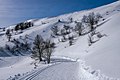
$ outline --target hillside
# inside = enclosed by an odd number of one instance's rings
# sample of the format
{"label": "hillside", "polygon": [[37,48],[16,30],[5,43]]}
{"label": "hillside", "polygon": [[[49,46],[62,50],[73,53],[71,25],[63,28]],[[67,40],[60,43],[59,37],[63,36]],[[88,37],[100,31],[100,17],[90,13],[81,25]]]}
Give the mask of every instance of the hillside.
{"label": "hillside", "polygon": [[[58,60],[58,63],[54,63],[54,62],[49,65],[46,65],[42,63],[39,64],[38,72],[36,74],[34,70],[34,65],[31,64],[35,61],[34,60],[30,58],[31,53],[28,51],[23,50],[19,53],[15,53],[13,54],[7,50],[3,51],[0,51],[0,71],[4,73],[0,73],[1,78],[2,80],[6,79],[10,76],[14,76],[14,75],[19,73],[21,74],[26,72],[31,73],[26,77],[20,77],[22,78],[17,80],[26,80],[27,77],[28,79],[29,80],[33,79],[31,77],[36,75],[37,77],[32,80],[36,80],[40,79],[45,80],[51,80],[55,79],[60,80],[62,76],[63,78],[61,79],[67,80],[65,76],[61,75],[65,70],[67,70],[66,71],[65,75],[69,73],[71,74],[66,76],[68,77],[67,78],[72,77],[69,80],[75,79],[76,80],[108,80],[112,80],[112,76],[114,80],[118,80],[116,78],[120,79],[120,63],[119,65],[120,57],[120,53],[119,55],[120,49],[120,41],[119,43],[120,37],[119,38],[120,30],[119,32],[120,26],[119,19],[120,17],[120,1],[116,1],[116,2],[96,8],[90,10],[86,10],[62,15],[56,17],[50,18],[36,19],[38,20],[32,19],[24,22],[31,22],[35,25],[21,31],[15,32],[17,31],[13,31],[11,39],[12,40],[17,39],[15,40],[20,40],[21,42],[28,41],[28,43],[33,43],[33,41],[36,35],[39,34],[45,39],[52,38],[50,39],[56,43],[56,47],[52,55],[53,59],[57,60],[60,56],[60,61]],[[99,21],[95,30],[101,34],[104,35],[103,37],[98,39],[95,34],[94,39],[98,42],[92,43],[94,44],[89,45],[88,40],[89,39],[88,35],[90,35],[89,29],[85,27],[85,31],[83,32],[89,32],[84,35],[80,36],[79,37],[75,31],[71,31],[72,32],[64,37],[74,36],[76,37],[72,46],[69,45],[69,40],[64,41],[60,41],[63,39],[63,36],[59,36],[51,37],[51,32],[52,34],[51,28],[54,26],[58,26],[60,30],[61,29],[62,29],[64,25],[70,26],[71,30],[75,27],[76,23],[76,22],[80,22],[84,15],[89,15],[89,13],[93,13],[92,12],[101,14],[102,18]],[[14,29],[16,25],[8,27],[4,30],[6,31],[0,31],[0,44],[1,50],[7,45],[11,46],[9,47],[13,47],[15,44],[11,42],[8,42],[8,40],[5,34],[8,28],[9,29]],[[62,73],[52,77],[49,77],[53,75],[58,72]],[[64,61],[63,57],[65,57],[65,61],[67,63],[62,62]],[[47,73],[47,78],[43,76]],[[46,68],[46,70],[45,71],[41,68]],[[80,74],[78,75],[83,74],[80,76],[76,76],[78,77],[74,76]],[[51,74],[50,71],[55,73]],[[72,67],[68,68],[66,68],[70,66]],[[103,77],[101,79],[101,76],[105,76]],[[75,69],[75,72],[72,71]],[[65,68],[61,67],[65,66]],[[37,74],[40,73],[41,75]],[[53,67],[50,66],[53,65]],[[72,17],[72,22],[71,20]],[[20,71],[23,70],[25,71]],[[77,73],[78,70],[78,74]]]}

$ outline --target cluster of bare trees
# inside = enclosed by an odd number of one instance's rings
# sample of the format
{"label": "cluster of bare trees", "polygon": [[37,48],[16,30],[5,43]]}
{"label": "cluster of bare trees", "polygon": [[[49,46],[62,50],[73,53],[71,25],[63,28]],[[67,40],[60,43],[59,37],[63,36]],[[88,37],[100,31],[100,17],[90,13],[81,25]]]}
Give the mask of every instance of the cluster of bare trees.
{"label": "cluster of bare trees", "polygon": [[62,38],[57,40],[60,42],[64,42],[68,40],[69,40],[70,47],[72,45],[73,45],[74,40],[73,42],[74,38],[74,36],[69,34],[72,32],[73,28],[68,25],[62,25],[64,26],[60,29],[58,26],[54,26],[51,28],[52,34],[51,36],[55,38],[57,36],[62,36]]}
{"label": "cluster of bare trees", "polygon": [[[79,36],[84,35],[95,30],[100,19],[101,18],[102,18],[101,14],[97,13],[96,15],[93,11],[92,13],[87,14],[89,15],[84,15],[81,21],[82,22],[76,22],[75,30],[78,32]],[[84,30],[86,26],[90,29],[89,30],[85,32],[82,31]]]}
{"label": "cluster of bare trees", "polygon": [[51,27],[51,30],[53,34],[51,35],[57,36],[66,35],[70,33],[70,31],[71,27],[67,25],[64,25],[62,29],[59,29],[59,27],[55,25],[56,26]]}
{"label": "cluster of bare trees", "polygon": [[[98,13],[99,14],[91,13],[87,15],[84,15],[81,21],[77,22],[77,21],[73,21],[72,17],[71,19],[70,17],[70,22],[72,23],[74,22],[75,24],[75,26],[73,27],[68,26],[70,25],[63,25],[63,26],[60,30],[59,26],[55,25],[56,26],[51,27],[52,35],[54,37],[59,36],[63,37],[58,41],[64,42],[68,40],[69,40],[69,46],[73,45],[74,43],[74,41],[75,35],[74,35],[70,33],[75,32],[77,35],[81,36],[87,34],[89,34],[88,37],[89,46],[99,40],[100,39],[95,40],[94,37],[95,36],[97,36],[97,38],[100,38],[104,36],[99,32],[96,32],[96,29],[98,22],[102,16]],[[6,47],[6,48],[11,51],[14,52],[19,52],[22,48],[23,50],[23,48],[27,50],[28,49],[30,49],[32,53],[32,58],[37,59],[39,59],[39,61],[43,61],[44,58],[47,62],[48,63],[50,63],[51,54],[53,53],[55,47],[55,43],[50,40],[51,39],[44,40],[42,36],[41,35],[37,35],[34,40],[33,44],[33,48],[32,49],[28,46],[30,46],[27,41],[25,43],[21,43],[18,41],[14,39],[15,40],[12,40],[13,43],[14,41],[15,47],[11,49],[7,44]],[[23,30],[32,26],[33,26],[33,23],[29,22],[23,22],[25,23],[20,23],[15,26],[14,30],[17,32],[19,30]],[[6,35],[8,39],[8,41],[11,41],[11,38],[12,35],[9,28],[6,32]],[[60,19],[59,22],[61,22]],[[86,30],[87,29],[89,30]]]}
{"label": "cluster of bare trees", "polygon": [[[11,56],[9,54],[15,55],[13,56],[24,55],[28,53],[31,51],[31,44],[25,39],[23,41],[22,39],[13,39],[13,40],[11,40],[11,44],[13,44],[14,45],[6,44],[5,47],[0,47],[0,53],[2,53],[3,54],[4,53],[6,56]],[[8,54],[8,53],[10,53]],[[24,53],[24,54],[23,54]]]}
{"label": "cluster of bare trees", "polygon": [[96,14],[92,12],[93,13],[91,13],[87,16],[83,16],[82,21],[84,24],[85,22],[86,26],[87,24],[90,29],[91,30],[87,33],[89,33],[88,36],[88,43],[90,47],[93,43],[94,43],[98,41],[100,41],[98,40],[104,36],[107,36],[104,34],[99,33],[101,32],[96,31],[97,25],[99,21],[102,17],[99,13],[97,14]]}
{"label": "cluster of bare trees", "polygon": [[91,31],[92,31],[97,27],[94,25],[97,25],[99,20],[101,20],[99,19],[103,17],[99,14],[100,13],[96,14],[93,12],[91,13],[88,14],[90,15],[84,15],[82,19],[82,22],[89,26]]}
{"label": "cluster of bare trees", "polygon": [[[6,34],[8,41],[11,41],[13,31],[14,33],[14,31],[18,32],[16,31],[21,30],[22,33],[22,30],[26,29],[33,26],[33,23],[31,22],[22,22],[24,23],[20,23],[15,26],[14,29],[8,29],[6,30]],[[4,30],[5,30],[5,29],[4,28]]]}
{"label": "cluster of bare trees", "polygon": [[51,39],[44,40],[41,35],[37,35],[35,38],[34,43],[33,41],[34,47],[32,49],[32,58],[37,59],[39,59],[39,61],[43,61],[43,57],[47,62],[49,65],[50,61],[51,55],[54,50],[55,46],[55,43],[50,40]]}
{"label": "cluster of bare trees", "polygon": [[[96,15],[93,11],[92,13],[87,14],[89,15],[84,15],[81,21],[82,22],[76,22],[75,30],[79,35],[80,36],[84,35],[89,34],[88,37],[88,41],[90,47],[93,43],[94,43],[98,41],[102,36],[103,38],[103,36],[100,32],[96,32],[97,25],[99,21],[102,17],[101,14],[97,13]],[[86,26],[88,30],[84,30],[86,29]],[[97,39],[95,39],[96,36]]]}
{"label": "cluster of bare trees", "polygon": [[[79,36],[82,36],[91,33],[89,34],[93,34],[95,31],[97,27],[97,25],[99,21],[102,17],[101,14],[97,13],[96,15],[93,11],[92,13],[87,14],[89,15],[84,15],[82,19],[80,20],[82,21],[76,22],[78,21],[73,21],[73,19],[70,19],[72,24],[72,22],[75,22],[76,26],[75,24],[75,27],[71,27],[68,25],[64,25],[62,29],[58,29],[60,28],[57,26],[53,26],[51,29],[55,37],[56,36],[61,36],[64,37],[60,40],[63,42],[67,41],[68,40],[69,40],[69,44],[72,45],[73,43],[74,38],[75,36],[72,35],[72,36],[69,35],[70,33],[75,31]],[[92,43],[92,37],[93,36],[89,35],[89,39],[88,39],[91,44],[95,42],[93,41]],[[67,37],[65,36],[68,35],[69,37]],[[73,37],[72,40],[70,37]]]}

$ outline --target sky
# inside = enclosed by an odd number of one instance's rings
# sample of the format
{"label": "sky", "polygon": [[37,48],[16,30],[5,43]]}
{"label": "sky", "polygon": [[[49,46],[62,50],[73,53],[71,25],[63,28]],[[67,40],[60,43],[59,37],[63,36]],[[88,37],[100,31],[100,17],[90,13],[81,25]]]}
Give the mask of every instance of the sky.
{"label": "sky", "polygon": [[30,19],[37,19],[47,17],[51,17],[60,15],[73,12],[82,10],[94,8],[99,6],[104,5],[115,1],[117,0],[0,0],[0,27],[8,27],[8,26],[16,24],[24,21]]}

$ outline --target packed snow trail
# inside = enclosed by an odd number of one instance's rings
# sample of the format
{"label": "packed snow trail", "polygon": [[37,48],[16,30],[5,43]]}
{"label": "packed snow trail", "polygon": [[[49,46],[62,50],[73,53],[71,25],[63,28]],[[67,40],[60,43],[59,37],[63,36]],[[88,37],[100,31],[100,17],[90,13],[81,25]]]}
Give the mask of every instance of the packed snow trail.
{"label": "packed snow trail", "polygon": [[79,64],[79,62],[64,62],[62,63],[57,65],[46,69],[34,78],[32,79],[35,80],[97,80],[92,76],[94,75],[92,75],[83,69],[82,68]]}
{"label": "packed snow trail", "polygon": [[78,63],[80,62],[72,61],[65,61],[67,62],[62,62],[54,64],[42,69],[41,68],[36,71],[35,71],[32,73],[28,75],[23,77],[24,78],[18,79],[21,80],[97,80],[93,75],[84,70],[81,66],[82,65]]}
{"label": "packed snow trail", "polygon": [[33,79],[34,80],[40,80],[38,79],[43,80],[79,80],[78,77],[78,70],[77,72],[78,68],[78,64],[77,66],[76,62],[72,62],[68,63],[62,63],[60,64],[49,68],[44,71]]}

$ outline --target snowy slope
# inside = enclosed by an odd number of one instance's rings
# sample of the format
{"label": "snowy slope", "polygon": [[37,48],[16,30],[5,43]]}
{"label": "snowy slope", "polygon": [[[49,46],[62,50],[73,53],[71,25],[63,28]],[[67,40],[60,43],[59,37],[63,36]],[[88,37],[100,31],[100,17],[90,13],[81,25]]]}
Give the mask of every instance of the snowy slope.
{"label": "snowy slope", "polygon": [[120,41],[119,33],[120,35],[120,24],[119,20],[120,16],[120,13],[118,13],[110,17],[110,21],[106,23],[99,28],[98,29],[104,33],[108,35],[108,36],[92,46],[87,50],[92,52],[89,53],[89,55],[87,55],[86,60],[88,61],[86,61],[90,66],[91,64],[94,69],[99,69],[105,74],[112,77],[118,77],[119,79],[120,75],[119,77],[120,73],[120,63],[119,65],[120,57],[120,47],[119,43],[120,45],[119,39]]}
{"label": "snowy slope", "polygon": [[[34,61],[29,57],[13,57],[15,58],[11,57],[11,59],[4,59],[6,60],[10,60],[3,63],[5,64],[0,64],[1,65],[3,66],[0,66],[0,80],[5,80],[11,76],[13,77],[15,75],[20,74],[24,74],[22,73],[26,74],[24,73],[31,71],[33,68],[34,70],[34,65],[32,65],[30,64]],[[19,62],[17,58],[21,59],[19,60]],[[7,63],[7,64],[4,63],[8,62]]]}
{"label": "snowy slope", "polygon": [[[94,70],[100,70],[101,74],[104,74],[109,77],[120,78],[120,63],[119,65],[120,57],[120,53],[119,55],[120,49],[120,41],[119,43],[120,38],[119,36],[120,30],[119,32],[120,26],[119,20],[120,18],[120,1],[116,1],[116,2],[106,5],[99,7],[94,9],[77,12],[72,13],[58,16],[59,17],[50,18],[46,18],[35,20],[33,19],[28,21],[32,21],[34,24],[34,26],[27,29],[23,31],[23,33],[15,35],[16,34],[13,34],[12,39],[19,39],[21,35],[23,38],[26,34],[27,35],[30,37],[30,40],[28,41],[32,42],[32,41],[37,34],[41,34],[45,39],[50,38],[51,32],[50,28],[56,25],[60,27],[58,28],[62,28],[64,24],[65,25],[68,25],[72,27],[76,26],[75,25],[75,23],[70,23],[68,19],[73,18],[73,21],[77,21],[79,22],[83,16],[83,15],[88,14],[91,12],[99,13],[102,14],[102,15],[105,20],[106,21],[100,21],[99,24],[102,23],[104,23],[97,28],[97,31],[99,31],[103,34],[106,34],[107,36],[102,38],[97,42],[92,45],[93,46],[88,46],[88,35],[83,36],[79,37],[76,37],[76,40],[74,44],[75,45],[69,46],[69,41],[65,42],[58,42],[58,38],[52,38],[56,44],[57,49],[56,47],[54,54],[53,52],[53,55],[58,56],[64,56],[69,57],[73,59],[78,59],[78,58],[85,61],[87,65],[91,66],[93,69]],[[3,80],[8,78],[11,74],[12,76],[14,75],[20,73],[18,72],[22,73],[30,71],[34,67],[33,65],[29,66],[32,61],[31,59],[25,58],[25,62],[22,60],[21,62],[22,57],[20,55],[20,59],[15,59],[12,57],[10,57],[14,59],[0,57],[0,73],[1,71],[4,72],[0,74],[0,76],[4,76],[1,78]],[[39,76],[34,79],[37,80],[39,79],[37,78],[41,78],[44,80],[48,78],[48,80],[56,79],[60,77],[61,75],[64,79],[65,80],[69,80],[64,78],[66,78],[63,74],[57,74],[60,76],[56,76],[58,75],[49,78],[49,76],[54,75],[52,74],[57,73],[58,70],[62,70],[61,71],[60,73],[66,72],[65,74],[67,77],[68,78],[73,75],[73,80],[78,80],[80,79],[77,78],[82,76],[80,76],[77,74],[78,68],[78,63],[76,62],[72,62],[70,63],[64,63],[54,66],[49,69],[49,68],[42,72]],[[5,35],[3,34],[6,32],[0,32],[1,36],[0,34],[0,47],[4,47],[5,45],[6,44],[13,45],[12,43],[8,42]],[[89,76],[90,74],[90,77],[93,76],[91,73],[89,73],[82,68],[81,70],[79,65],[80,74],[83,74],[83,76],[87,76],[85,78]],[[9,53],[5,54],[1,54],[0,52],[0,55],[9,56],[7,55],[13,56]],[[64,22],[58,22],[59,19],[63,21]],[[15,67],[11,69],[12,64]],[[14,28],[14,26],[10,26],[12,27],[7,27],[10,28]],[[45,75],[48,77],[47,78],[43,76],[41,75]],[[51,74],[50,73],[51,71],[55,72]],[[91,79],[83,79],[83,80],[90,80]],[[72,66],[70,68],[66,68],[70,66]],[[66,75],[67,73],[71,73],[68,75]],[[91,80],[95,80],[92,77]],[[74,75],[78,75],[79,76],[75,76],[74,78]],[[23,69],[26,71],[21,71]],[[5,71],[9,71],[8,73]],[[65,68],[62,67],[64,66]],[[45,74],[48,73],[47,75]],[[73,71],[74,69],[74,73]]]}

